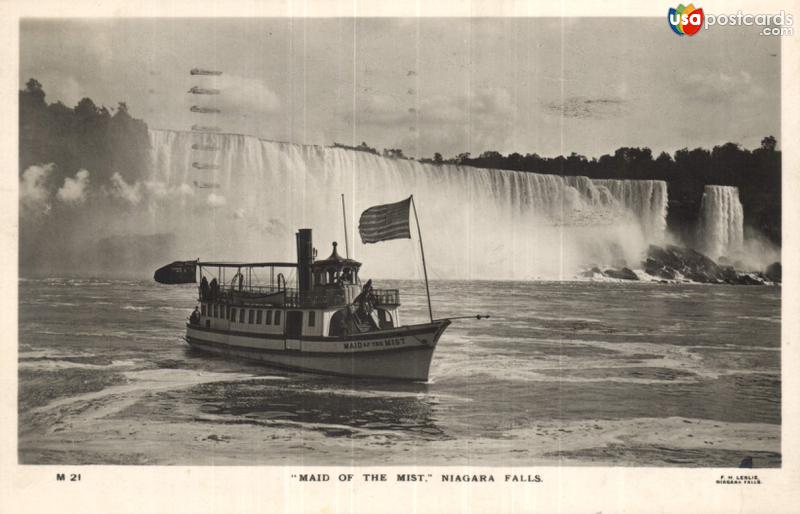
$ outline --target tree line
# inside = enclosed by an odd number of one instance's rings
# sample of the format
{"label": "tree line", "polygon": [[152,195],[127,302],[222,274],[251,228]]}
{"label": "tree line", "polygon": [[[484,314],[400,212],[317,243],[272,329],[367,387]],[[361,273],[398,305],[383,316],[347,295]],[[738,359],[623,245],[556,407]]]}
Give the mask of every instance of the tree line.
{"label": "tree line", "polygon": [[99,107],[89,98],[84,98],[72,109],[59,101],[48,104],[41,84],[33,77],[19,93],[19,146],[20,174],[30,165],[54,162],[57,166],[52,181],[61,184],[65,175],[74,175],[81,167],[90,171],[93,182],[105,183],[116,171],[129,182],[136,181],[150,165],[150,145],[147,125],[141,120],[133,118],[124,102],[119,102],[116,108]]}

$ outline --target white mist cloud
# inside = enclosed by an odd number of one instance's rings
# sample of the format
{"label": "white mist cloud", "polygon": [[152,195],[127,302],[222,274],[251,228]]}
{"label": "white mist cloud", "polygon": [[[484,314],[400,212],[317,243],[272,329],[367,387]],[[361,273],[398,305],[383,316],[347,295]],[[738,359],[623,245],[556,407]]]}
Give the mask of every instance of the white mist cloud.
{"label": "white mist cloud", "polygon": [[141,189],[141,183],[137,182],[129,185],[117,171],[111,176],[111,182],[112,186],[111,193],[115,197],[123,199],[133,205],[139,204],[142,198]]}
{"label": "white mist cloud", "polygon": [[226,203],[226,199],[224,196],[218,195],[214,193],[210,193],[207,198],[207,203],[209,206],[216,207],[224,206]]}
{"label": "white mist cloud", "polygon": [[164,182],[152,181],[145,181],[144,186],[151,195],[156,198],[165,198],[169,193],[168,185]]}
{"label": "white mist cloud", "polygon": [[23,173],[20,182],[20,200],[23,206],[31,210],[46,213],[50,211],[49,193],[46,187],[46,182],[54,168],[54,162],[49,164],[29,166]]}
{"label": "white mist cloud", "polygon": [[70,204],[78,204],[84,202],[86,198],[86,192],[89,182],[89,171],[85,169],[81,169],[76,174],[75,178],[66,177],[63,186],[57,191],[56,196],[62,202]]}
{"label": "white mist cloud", "polygon": [[[189,185],[184,183],[174,187],[170,187],[167,183],[159,181],[145,181],[142,184],[150,196],[156,199],[161,199],[176,196],[190,196],[194,195],[194,189]],[[138,182],[136,185],[128,187],[134,187],[138,186]]]}

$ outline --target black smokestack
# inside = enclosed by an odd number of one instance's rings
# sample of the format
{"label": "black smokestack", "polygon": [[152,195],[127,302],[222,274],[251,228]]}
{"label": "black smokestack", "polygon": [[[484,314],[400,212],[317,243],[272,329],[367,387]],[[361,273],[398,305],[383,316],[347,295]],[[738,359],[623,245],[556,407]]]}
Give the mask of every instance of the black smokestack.
{"label": "black smokestack", "polygon": [[313,260],[312,233],[312,229],[299,229],[296,234],[297,248],[297,266],[298,286],[301,294],[310,290],[312,277],[311,266]]}

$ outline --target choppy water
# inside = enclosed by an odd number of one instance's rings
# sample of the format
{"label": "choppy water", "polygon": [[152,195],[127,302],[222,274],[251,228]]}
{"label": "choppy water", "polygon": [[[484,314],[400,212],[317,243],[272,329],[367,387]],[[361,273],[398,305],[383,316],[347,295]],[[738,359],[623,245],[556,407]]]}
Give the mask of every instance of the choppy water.
{"label": "choppy water", "polygon": [[[184,320],[194,306],[194,287],[123,281],[46,279],[19,281],[20,461],[24,463],[295,464],[318,465],[385,464],[735,466],[748,455],[756,466],[780,466],[780,288],[580,282],[437,282],[432,285],[436,317],[490,312],[491,320],[454,322],[439,342],[428,384],[400,384],[299,374],[207,356],[189,349],[182,341]],[[427,313],[421,283],[384,281],[378,287],[401,287],[404,322],[423,321]]]}

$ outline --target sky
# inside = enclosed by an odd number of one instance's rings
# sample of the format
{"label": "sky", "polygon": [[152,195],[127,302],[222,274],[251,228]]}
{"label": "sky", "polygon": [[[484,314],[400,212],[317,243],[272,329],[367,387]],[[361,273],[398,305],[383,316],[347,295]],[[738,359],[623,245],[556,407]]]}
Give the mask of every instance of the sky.
{"label": "sky", "polygon": [[[491,150],[552,156],[574,152],[594,158],[622,146],[646,146],[657,152],[734,142],[753,149],[766,134],[780,138],[780,38],[759,36],[755,27],[713,27],[690,38],[674,35],[665,18],[519,18],[215,19],[130,19],[22,20],[21,29],[20,88],[32,76],[42,83],[49,102],[60,101],[72,107],[84,96],[110,108],[126,101],[131,113],[155,128],[187,130],[194,124],[216,126],[227,132],[250,134],[271,140],[320,145],[366,143],[375,148],[401,148],[408,156],[429,157],[438,152],[446,157]],[[193,86],[220,88],[219,96],[192,95],[186,92]],[[189,70],[196,67],[223,71],[219,78],[191,76]],[[191,113],[192,105],[217,108],[221,114]]]}

